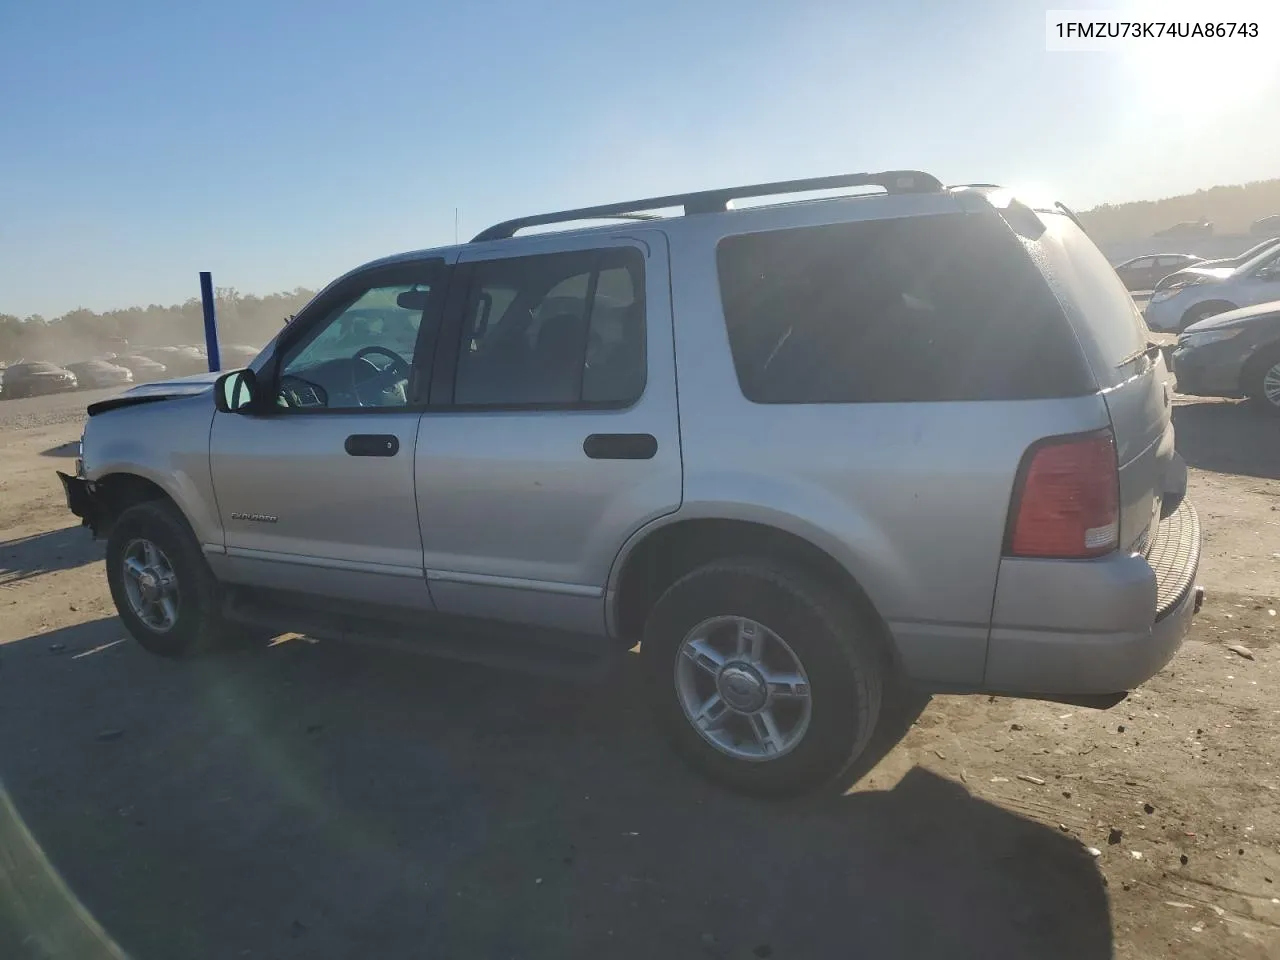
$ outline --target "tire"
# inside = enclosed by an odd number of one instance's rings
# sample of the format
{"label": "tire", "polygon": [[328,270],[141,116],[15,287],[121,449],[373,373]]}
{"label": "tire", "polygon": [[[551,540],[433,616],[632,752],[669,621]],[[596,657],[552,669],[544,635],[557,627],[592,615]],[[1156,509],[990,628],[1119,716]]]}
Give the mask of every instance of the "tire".
{"label": "tire", "polygon": [[1258,409],[1273,416],[1280,416],[1280,346],[1274,346],[1261,352],[1250,360],[1244,379],[1245,392],[1254,402]]}
{"label": "tire", "polygon": [[[107,538],[106,557],[108,584],[119,615],[130,633],[147,652],[166,657],[182,657],[207,652],[220,645],[226,633],[220,613],[221,591],[187,523],[175,506],[164,500],[151,500],[129,507],[116,519]],[[167,591],[154,589],[164,570],[171,572],[174,589],[169,596],[173,613],[171,626],[156,622],[169,619],[160,600],[144,608],[147,619],[135,608],[138,596],[147,601],[149,587],[151,596],[165,595]],[[142,561],[149,582],[126,573],[126,560]],[[149,556],[159,562],[150,565],[146,543],[155,551]]]}
{"label": "tire", "polygon": [[[791,795],[813,790],[834,780],[858,758],[875,730],[888,663],[866,620],[820,581],[762,560],[743,558],[716,562],[693,570],[667,589],[657,601],[647,618],[640,651],[647,696],[658,721],[679,754],[712,779],[741,792],[764,796]],[[755,673],[749,657],[726,653],[717,667],[711,658],[733,648],[743,624],[747,622],[745,647],[753,643],[763,627],[761,671]],[[708,722],[710,733],[700,731],[691,717],[698,708],[719,699],[721,708],[729,706],[729,698],[737,698],[743,710],[727,710]],[[765,693],[758,682],[764,673],[808,679],[789,687],[782,682]],[[695,659],[685,639],[702,636]],[[799,661],[799,672],[786,668],[788,655]],[[757,751],[753,759],[744,758],[744,751]],[[766,709],[772,724],[763,723]]]}
{"label": "tire", "polygon": [[1194,323],[1237,308],[1232,304],[1221,302],[1215,302],[1190,308],[1184,315],[1176,332],[1180,334]]}

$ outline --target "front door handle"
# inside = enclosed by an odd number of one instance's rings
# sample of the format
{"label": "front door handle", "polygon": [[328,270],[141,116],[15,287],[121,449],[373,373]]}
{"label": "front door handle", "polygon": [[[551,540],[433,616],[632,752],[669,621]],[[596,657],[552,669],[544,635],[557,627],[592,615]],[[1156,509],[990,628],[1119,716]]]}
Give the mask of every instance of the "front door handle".
{"label": "front door handle", "polygon": [[392,457],[398,453],[400,445],[398,437],[394,435],[380,434],[354,434],[347,437],[344,446],[346,454],[357,457]]}
{"label": "front door handle", "polygon": [[618,433],[614,434],[591,434],[584,440],[583,449],[587,457],[594,459],[650,459],[655,456],[658,446],[656,438],[650,434],[640,433]]}

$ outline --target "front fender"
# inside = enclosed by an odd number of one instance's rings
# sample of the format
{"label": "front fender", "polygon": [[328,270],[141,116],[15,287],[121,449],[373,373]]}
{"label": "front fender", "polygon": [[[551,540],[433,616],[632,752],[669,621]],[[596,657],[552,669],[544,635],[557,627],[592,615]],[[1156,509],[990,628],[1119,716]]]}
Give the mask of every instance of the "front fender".
{"label": "front fender", "polygon": [[179,507],[202,545],[223,546],[223,535],[212,484],[209,459],[209,434],[214,410],[211,397],[207,394],[109,411],[91,418],[86,426],[83,453],[85,478],[97,486],[113,475],[134,475],[155,484]]}

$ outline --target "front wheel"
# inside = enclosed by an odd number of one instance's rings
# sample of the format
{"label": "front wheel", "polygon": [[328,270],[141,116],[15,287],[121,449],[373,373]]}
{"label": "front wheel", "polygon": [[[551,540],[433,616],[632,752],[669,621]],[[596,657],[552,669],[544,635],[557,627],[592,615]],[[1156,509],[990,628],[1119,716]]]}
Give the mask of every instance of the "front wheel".
{"label": "front wheel", "polygon": [[1276,346],[1254,359],[1250,364],[1245,386],[1248,394],[1262,410],[1272,415],[1280,416],[1280,346]]}
{"label": "front wheel", "polygon": [[842,774],[864,750],[877,723],[885,668],[884,659],[863,618],[824,585],[800,573],[755,560],[735,560],[711,564],[692,571],[669,588],[655,604],[646,624],[640,655],[649,697],[659,720],[679,753],[710,777],[743,792],[764,795],[794,794],[818,787]]}
{"label": "front wheel", "polygon": [[113,525],[106,544],[106,562],[109,587],[121,620],[140,645],[151,653],[168,657],[179,657],[205,651],[217,645],[224,635],[218,586],[192,533],[175,507],[162,500],[151,500],[126,508]]}

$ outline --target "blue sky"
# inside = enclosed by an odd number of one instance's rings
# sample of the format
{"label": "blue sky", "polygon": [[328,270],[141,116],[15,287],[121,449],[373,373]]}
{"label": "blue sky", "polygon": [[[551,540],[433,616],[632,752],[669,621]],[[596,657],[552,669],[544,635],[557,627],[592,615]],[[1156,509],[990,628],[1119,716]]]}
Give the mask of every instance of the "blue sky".
{"label": "blue sky", "polygon": [[53,316],[81,305],[97,310],[197,296],[197,270],[212,269],[217,284],[256,293],[320,284],[359,262],[391,252],[453,241],[455,205],[466,237],[493,221],[529,212],[730,183],[897,167],[924,168],[948,182],[989,181],[1039,187],[1080,208],[1280,175],[1280,57],[1256,42],[1203,62],[1170,47],[1162,56],[1045,52],[1044,4],[1030,0],[895,0],[894,4],[668,0],[621,4],[516,0],[309,2],[222,0],[213,5],[151,0],[0,0],[0,312]]}

